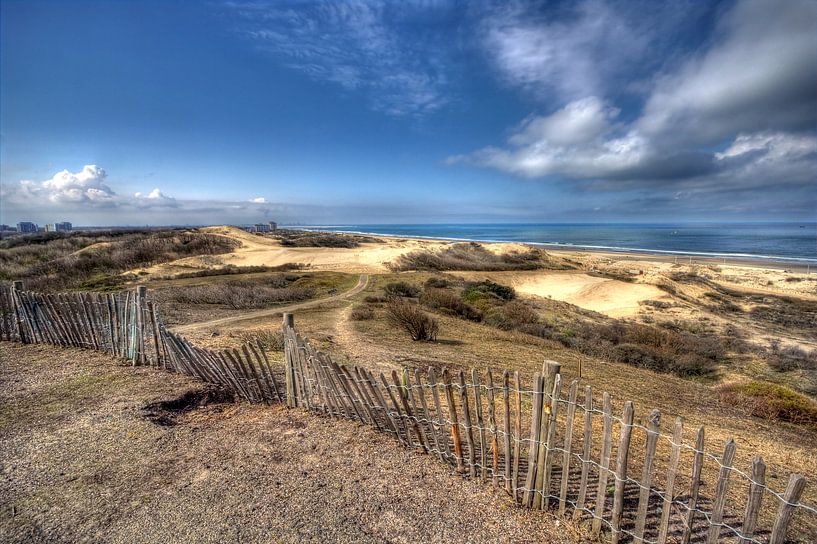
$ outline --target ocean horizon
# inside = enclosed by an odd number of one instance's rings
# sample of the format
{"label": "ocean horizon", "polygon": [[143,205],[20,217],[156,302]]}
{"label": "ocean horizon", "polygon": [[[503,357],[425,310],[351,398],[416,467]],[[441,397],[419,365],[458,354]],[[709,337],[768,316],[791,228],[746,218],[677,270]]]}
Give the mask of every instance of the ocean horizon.
{"label": "ocean horizon", "polygon": [[542,246],[620,252],[636,252],[732,259],[753,259],[810,264],[817,264],[817,222],[754,222],[734,223],[683,223],[466,223],[444,224],[367,224],[292,226],[296,228],[348,233],[479,242],[517,242]]}

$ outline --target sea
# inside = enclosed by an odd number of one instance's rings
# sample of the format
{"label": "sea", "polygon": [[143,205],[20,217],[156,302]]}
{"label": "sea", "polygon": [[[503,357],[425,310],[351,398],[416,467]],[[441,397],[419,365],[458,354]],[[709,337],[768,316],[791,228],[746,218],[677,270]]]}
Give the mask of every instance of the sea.
{"label": "sea", "polygon": [[338,232],[439,239],[459,241],[519,242],[542,246],[620,252],[638,252],[711,258],[740,259],[807,264],[817,264],[817,222],[755,222],[751,223],[669,223],[635,224],[619,223],[609,224],[587,223],[493,224],[376,224],[293,227]]}

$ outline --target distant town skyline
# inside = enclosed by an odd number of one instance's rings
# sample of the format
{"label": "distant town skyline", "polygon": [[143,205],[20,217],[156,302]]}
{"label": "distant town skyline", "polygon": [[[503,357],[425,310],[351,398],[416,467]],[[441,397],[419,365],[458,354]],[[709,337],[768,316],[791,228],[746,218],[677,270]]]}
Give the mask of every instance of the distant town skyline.
{"label": "distant town skyline", "polygon": [[499,222],[813,221],[817,214],[817,6],[813,0],[633,1],[601,0],[534,2],[158,2],[4,0],[0,5],[0,223],[69,221],[75,225],[255,224],[264,222],[322,224]]}

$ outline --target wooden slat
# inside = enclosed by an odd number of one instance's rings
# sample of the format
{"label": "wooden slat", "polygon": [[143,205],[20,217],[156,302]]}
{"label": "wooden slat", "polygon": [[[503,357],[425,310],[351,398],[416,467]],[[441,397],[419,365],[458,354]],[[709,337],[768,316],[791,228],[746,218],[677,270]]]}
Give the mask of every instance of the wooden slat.
{"label": "wooden slat", "polygon": [[661,414],[656,408],[651,412],[647,428],[646,448],[643,467],[642,466],[641,486],[634,531],[634,538],[637,540],[643,540],[650,495],[652,479],[652,468],[655,456],[658,437],[660,430],[660,424]]}
{"label": "wooden slat", "polygon": [[466,441],[469,451],[468,464],[469,476],[473,478],[476,475],[475,470],[476,457],[475,452],[475,447],[473,435],[471,414],[464,373],[465,372],[461,371],[458,373],[460,390],[460,397]]}
{"label": "wooden slat", "polygon": [[481,383],[477,369],[471,368],[472,379],[474,394],[474,402],[479,439],[480,461],[480,479],[484,482],[487,476],[487,459],[486,436],[483,414],[483,410],[481,396]]}
{"label": "wooden slat", "polygon": [[492,473],[492,483],[495,488],[499,488],[499,476],[498,472],[499,460],[499,451],[498,434],[496,416],[494,388],[493,375],[489,367],[486,371],[487,379],[487,393],[489,421],[489,428],[491,435],[490,449]]}
{"label": "wooden slat", "polygon": [[663,502],[661,518],[659,528],[658,544],[665,544],[667,541],[670,517],[672,512],[672,503],[674,499],[674,489],[678,466],[680,458],[680,453],[683,435],[683,419],[677,416],[672,441],[672,448],[665,489],[665,496]]}
{"label": "wooden slat", "polygon": [[559,409],[559,402],[562,384],[560,374],[556,374],[553,389],[551,393],[551,398],[550,413],[544,416],[550,419],[548,426],[548,433],[546,439],[546,452],[544,470],[545,475],[542,488],[543,497],[542,508],[545,509],[549,506],[551,495],[552,468],[555,455],[555,439],[557,416]]}
{"label": "wooden slat", "polygon": [[451,454],[448,444],[447,432],[445,432],[446,426],[442,409],[438,387],[436,376],[433,368],[429,366],[428,375],[429,385],[431,389],[437,418],[437,433],[438,439],[441,445],[439,449],[439,456],[442,461],[446,461]]}
{"label": "wooden slat", "polygon": [[578,380],[573,380],[570,385],[568,396],[565,433],[563,450],[561,482],[559,500],[559,515],[564,516],[566,509],[569,480],[572,449],[573,429],[575,416],[578,387]]}
{"label": "wooden slat", "polygon": [[682,538],[682,544],[689,544],[694,529],[695,515],[696,517],[698,496],[700,485],[700,478],[703,465],[704,455],[704,428],[702,425],[697,431],[694,457],[689,498],[687,506],[687,513],[684,534]]}
{"label": "wooden slat", "polygon": [[449,372],[447,368],[445,368],[442,375],[447,404],[449,413],[451,434],[457,471],[461,473],[464,471],[464,460],[460,433],[458,416]]}
{"label": "wooden slat", "polygon": [[421,425],[426,426],[431,434],[433,443],[434,444],[428,443],[429,450],[433,447],[435,453],[439,454],[441,451],[438,435],[428,410],[428,405],[425,392],[426,386],[422,377],[422,374],[419,369],[415,369],[414,374],[417,387],[417,394],[414,396],[420,399],[420,414],[422,419],[424,420]]}
{"label": "wooden slat", "polygon": [[588,478],[592,449],[592,411],[593,407],[592,394],[592,388],[588,385],[585,389],[584,426],[581,474],[577,500],[573,515],[573,519],[578,520],[583,515],[588,485]]}
{"label": "wooden slat", "polygon": [[432,447],[426,434],[424,424],[421,420],[422,419],[417,402],[417,392],[412,383],[411,373],[407,368],[403,368],[403,380],[407,387],[406,391],[411,408],[412,413],[414,417],[414,421],[419,432],[420,441],[426,452]]}
{"label": "wooden slat", "polygon": [[707,540],[708,544],[715,544],[719,537],[722,529],[721,525],[723,518],[723,512],[727,498],[730,474],[736,451],[736,444],[733,439],[729,439],[726,444],[723,456],[715,490],[715,495],[712,512],[709,520],[710,526]]}
{"label": "wooden slat", "polygon": [[593,513],[592,532],[595,536],[599,535],[601,528],[605,506],[606,498],[607,484],[609,473],[610,458],[612,446],[612,401],[609,393],[604,392],[603,397],[603,420],[602,443],[596,498]]}
{"label": "wooden slat", "polygon": [[519,479],[521,450],[522,430],[522,405],[521,400],[522,396],[520,376],[518,371],[514,371],[516,393],[515,398],[515,431],[514,435],[516,443],[514,447],[513,458],[513,472],[512,476],[514,500],[518,502],[521,498],[519,491]]}
{"label": "wooden slat", "polygon": [[404,417],[400,405],[397,401],[383,373],[380,373],[380,377],[383,385],[392,403],[394,409],[400,422],[400,427],[403,433],[402,439],[400,433],[398,433],[398,439],[410,448],[413,448],[413,442],[407,421]]}
{"label": "wooden slat", "polygon": [[752,474],[744,516],[744,520],[741,531],[742,537],[739,544],[746,544],[754,535],[756,528],[757,519],[761,505],[764,491],[766,466],[761,457],[757,456],[753,458],[752,467]]}
{"label": "wooden slat", "polygon": [[617,457],[613,507],[611,517],[612,533],[611,544],[617,544],[621,537],[621,517],[623,509],[624,489],[626,483],[628,470],[629,450],[631,441],[634,412],[633,403],[627,400],[623,413],[619,444]]}
{"label": "wooden slat", "polygon": [[541,421],[543,400],[544,379],[538,372],[534,377],[534,388],[532,398],[532,409],[528,463],[524,494],[522,505],[529,508],[533,506],[534,501],[536,478],[536,472],[538,453],[540,442],[539,437]]}
{"label": "wooden slat", "polygon": [[512,473],[511,431],[510,408],[510,374],[508,370],[503,371],[503,405],[504,409],[503,414],[504,434],[503,438],[504,468],[504,477],[505,481],[504,486],[507,493],[512,494],[514,486],[511,479]]}
{"label": "wooden slat", "polygon": [[783,544],[786,539],[786,534],[794,507],[799,501],[806,483],[804,477],[798,474],[791,474],[786,490],[783,496],[783,500],[780,505],[770,538],[769,544]]}
{"label": "wooden slat", "polygon": [[538,454],[536,464],[537,470],[535,484],[535,489],[540,491],[534,495],[533,509],[539,509],[543,507],[547,493],[545,489],[546,470],[546,459],[548,451],[546,442],[549,435],[549,431],[551,419],[550,416],[552,409],[552,394],[556,378],[560,371],[560,364],[550,361],[545,361],[542,372],[544,381],[543,414],[541,418],[538,439]]}

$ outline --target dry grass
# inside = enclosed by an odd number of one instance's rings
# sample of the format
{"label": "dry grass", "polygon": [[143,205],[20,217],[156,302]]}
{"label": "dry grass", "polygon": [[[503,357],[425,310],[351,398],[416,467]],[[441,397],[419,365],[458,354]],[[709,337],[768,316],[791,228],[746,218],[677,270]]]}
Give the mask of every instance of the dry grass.
{"label": "dry grass", "polygon": [[817,428],[817,402],[784,386],[767,382],[751,381],[740,383],[730,383],[719,386],[717,390],[722,401],[741,408],[751,415],[774,421],[784,421],[807,426]]}
{"label": "dry grass", "polygon": [[75,233],[20,236],[0,241],[0,280],[24,280],[28,289],[38,291],[54,291],[74,288],[95,289],[118,287],[130,278],[120,273],[136,268],[179,259],[183,257],[197,255],[216,255],[230,252],[239,246],[238,242],[225,237],[186,230],[167,229],[155,231],[117,231],[99,234]]}
{"label": "dry grass", "polygon": [[549,258],[545,251],[537,249],[531,249],[526,252],[510,252],[498,255],[489,251],[481,245],[476,243],[463,243],[452,245],[437,251],[415,251],[400,256],[390,267],[396,271],[420,270],[437,271],[491,271],[514,270],[530,270],[542,268],[571,268],[567,265]]}
{"label": "dry grass", "polygon": [[[16,386],[0,389],[0,414],[13,416],[0,418],[0,455],[4,466],[0,486],[0,541],[12,543],[72,542],[144,543],[299,542],[450,542],[459,538],[475,542],[520,541],[535,536],[557,544],[576,542],[581,533],[571,526],[557,526],[550,515],[511,508],[505,495],[492,493],[479,483],[461,480],[433,456],[414,453],[367,427],[274,406],[198,402],[176,409],[186,398],[201,399],[202,385],[177,375],[146,368],[119,367],[112,359],[88,351],[0,344],[3,380]],[[154,413],[174,411],[171,425],[162,425]],[[90,384],[81,389],[69,387],[77,382]]]}

